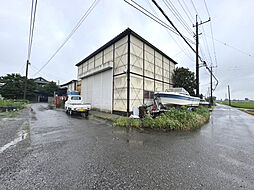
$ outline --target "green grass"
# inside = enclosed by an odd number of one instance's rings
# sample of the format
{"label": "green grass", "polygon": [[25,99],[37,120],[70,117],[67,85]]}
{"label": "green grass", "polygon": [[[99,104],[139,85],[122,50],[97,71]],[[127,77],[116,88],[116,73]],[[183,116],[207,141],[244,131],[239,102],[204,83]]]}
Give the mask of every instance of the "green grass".
{"label": "green grass", "polygon": [[25,130],[28,134],[30,129],[30,128],[28,123],[26,123],[24,129],[25,127]]}
{"label": "green grass", "polygon": [[242,111],[249,114],[254,115],[254,111],[250,110],[239,109]]}
{"label": "green grass", "polygon": [[8,118],[12,118],[17,117],[20,113],[20,111],[11,112],[13,111],[9,112],[0,112],[0,119],[1,117]]}
{"label": "green grass", "polygon": [[[231,106],[234,107],[239,108],[254,109],[254,102],[231,102]],[[217,103],[221,103],[225,105],[229,105],[228,102],[222,101],[224,102],[219,102]]]}
{"label": "green grass", "polygon": [[114,123],[115,119],[114,118],[100,115],[95,114],[91,114],[92,116],[97,118],[106,120],[111,121],[113,121]]}
{"label": "green grass", "polygon": [[20,110],[21,109],[25,108],[29,102],[30,101],[24,100],[14,100],[6,99],[4,100],[0,99],[0,107],[15,107]]}
{"label": "green grass", "polygon": [[171,108],[170,112],[163,114],[159,116],[154,119],[149,115],[148,114],[142,119],[132,119],[134,118],[121,117],[115,120],[113,124],[115,126],[126,127],[147,128],[157,129],[168,130],[192,130],[200,127],[204,124],[209,121],[210,115],[209,109],[204,107],[200,107],[198,108],[194,111],[188,111],[186,107],[182,107],[181,109]]}

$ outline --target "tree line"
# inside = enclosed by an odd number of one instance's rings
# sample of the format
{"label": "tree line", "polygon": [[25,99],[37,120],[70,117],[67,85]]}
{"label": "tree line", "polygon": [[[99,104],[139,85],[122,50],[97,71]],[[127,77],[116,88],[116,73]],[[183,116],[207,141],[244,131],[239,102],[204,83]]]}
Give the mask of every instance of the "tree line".
{"label": "tree line", "polygon": [[[25,80],[25,76],[20,76],[22,75],[15,73],[11,73],[13,74],[9,74],[0,77],[0,93],[4,98],[9,99],[23,99],[24,89]],[[55,82],[52,81],[47,84],[43,86],[38,86],[34,79],[28,79],[27,82],[27,99],[32,100],[36,97],[37,93],[46,96],[53,96],[55,91],[59,88],[58,87]]]}

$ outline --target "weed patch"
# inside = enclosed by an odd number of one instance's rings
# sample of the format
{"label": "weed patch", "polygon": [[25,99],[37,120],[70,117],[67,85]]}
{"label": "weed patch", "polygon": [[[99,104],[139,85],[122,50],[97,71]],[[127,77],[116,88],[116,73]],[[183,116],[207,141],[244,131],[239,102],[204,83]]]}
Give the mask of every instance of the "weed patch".
{"label": "weed patch", "polygon": [[199,107],[194,110],[196,111],[188,111],[187,107],[183,107],[179,109],[173,108],[168,112],[161,115],[153,119],[151,115],[147,114],[143,119],[136,119],[124,117],[120,117],[114,121],[113,125],[115,126],[126,127],[147,128],[157,129],[168,130],[192,130],[200,127],[209,121],[210,115],[209,109],[205,107]]}

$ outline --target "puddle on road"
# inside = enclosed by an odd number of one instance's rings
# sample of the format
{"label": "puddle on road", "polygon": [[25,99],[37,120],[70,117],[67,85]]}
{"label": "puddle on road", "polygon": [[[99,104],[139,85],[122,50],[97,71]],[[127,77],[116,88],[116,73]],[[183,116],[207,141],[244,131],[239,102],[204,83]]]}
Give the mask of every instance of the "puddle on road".
{"label": "puddle on road", "polygon": [[8,143],[1,147],[0,148],[0,153],[1,153],[7,149],[12,146],[14,146],[19,142],[23,140],[27,137],[28,133],[24,130],[20,131],[22,132],[19,132],[18,137],[12,141]]}

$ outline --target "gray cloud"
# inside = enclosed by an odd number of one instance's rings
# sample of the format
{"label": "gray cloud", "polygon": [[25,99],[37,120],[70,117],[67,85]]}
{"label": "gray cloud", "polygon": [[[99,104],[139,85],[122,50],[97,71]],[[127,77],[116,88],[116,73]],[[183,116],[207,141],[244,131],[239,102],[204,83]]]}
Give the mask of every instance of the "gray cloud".
{"label": "gray cloud", "polygon": [[[77,77],[77,71],[75,64],[84,58],[109,40],[128,27],[132,29],[166,53],[178,62],[178,66],[188,67],[194,71],[195,67],[195,55],[188,48],[180,38],[173,34],[171,34],[184,50],[184,54],[165,29],[144,16],[132,8],[122,1],[116,0],[102,0],[67,44],[59,53],[42,71],[38,76],[42,76],[49,80],[60,80],[61,84]],[[234,46],[253,55],[251,57],[217,42],[215,42],[215,46],[217,54],[218,66],[215,70],[215,73],[220,82],[215,94],[218,98],[225,98],[226,89],[228,84],[231,86],[233,98],[243,98],[248,97],[254,99],[254,85],[253,81],[254,59],[254,40],[252,36],[254,29],[252,25],[254,18],[253,10],[254,2],[251,0],[239,1],[241,0],[226,0],[222,1],[207,0],[208,7],[212,18],[213,29],[215,38]],[[35,25],[34,38],[31,61],[32,66],[28,75],[32,78],[37,69],[41,67],[60,45],[93,1],[83,0],[69,1],[65,0],[45,1],[38,1],[38,6]],[[30,10],[30,1],[20,0],[14,0],[10,1],[2,1],[0,9],[0,22],[1,26],[0,35],[0,75],[4,75],[8,73],[19,72],[24,73],[24,66],[27,56]],[[208,90],[209,76],[203,67],[200,71],[201,79],[200,84],[202,93],[206,94]],[[209,18],[208,17],[203,1],[194,0],[196,6],[203,21]],[[193,39],[191,35],[186,32],[165,6],[163,8],[181,31],[188,37]],[[200,35],[201,46],[205,52],[205,56],[209,63],[209,56],[204,45],[204,34]],[[192,24],[188,20],[178,3],[174,2],[176,7],[180,11],[190,27],[192,28]],[[212,58],[213,59],[212,39],[206,37]],[[141,4],[151,11],[151,8],[146,0],[136,0]],[[194,17],[195,12],[190,2],[185,1]],[[209,23],[203,26],[206,34],[210,35]],[[163,5],[162,1],[158,1],[160,5]],[[163,18],[158,11],[158,15]]]}

